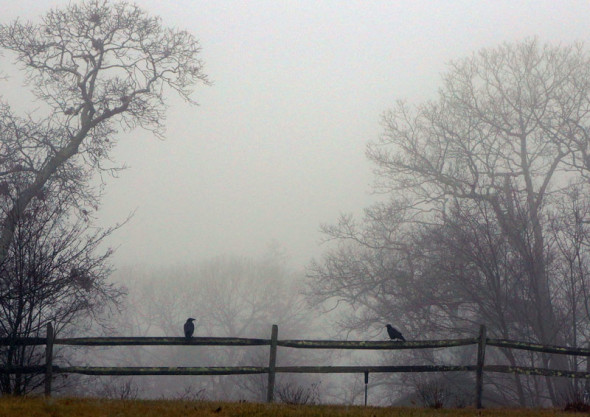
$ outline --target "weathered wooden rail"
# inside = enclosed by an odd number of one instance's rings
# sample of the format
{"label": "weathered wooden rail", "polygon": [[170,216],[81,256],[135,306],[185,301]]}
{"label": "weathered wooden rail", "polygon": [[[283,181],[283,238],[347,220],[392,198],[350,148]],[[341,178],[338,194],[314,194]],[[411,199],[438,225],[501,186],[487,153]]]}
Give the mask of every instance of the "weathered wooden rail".
{"label": "weathered wooden rail", "polygon": [[[367,400],[368,373],[431,372],[476,372],[475,407],[482,408],[483,377],[484,372],[492,372],[574,378],[590,379],[590,372],[501,365],[485,365],[485,354],[487,346],[502,348],[516,349],[555,354],[561,354],[590,357],[590,349],[544,345],[500,339],[491,339],[486,337],[486,328],[482,324],[478,337],[461,339],[410,341],[340,341],[318,340],[278,340],[278,326],[272,325],[271,339],[211,337],[196,337],[189,339],[178,337],[99,337],[77,338],[55,338],[52,325],[48,324],[46,338],[0,338],[0,346],[13,345],[46,345],[46,364],[37,366],[17,367],[0,366],[0,374],[45,374],[45,395],[51,395],[51,383],[53,374],[69,373],[91,375],[231,375],[268,374],[267,401],[272,402],[274,398],[275,373],[352,373],[365,374],[365,405]],[[86,346],[172,346],[176,345],[193,346],[269,346],[269,366],[265,367],[254,366],[226,367],[107,367],[85,366],[60,366],[53,364],[53,345]],[[423,365],[401,366],[276,366],[277,351],[278,347],[301,349],[330,349],[385,350],[445,348],[464,346],[477,345],[477,363],[473,365]]]}

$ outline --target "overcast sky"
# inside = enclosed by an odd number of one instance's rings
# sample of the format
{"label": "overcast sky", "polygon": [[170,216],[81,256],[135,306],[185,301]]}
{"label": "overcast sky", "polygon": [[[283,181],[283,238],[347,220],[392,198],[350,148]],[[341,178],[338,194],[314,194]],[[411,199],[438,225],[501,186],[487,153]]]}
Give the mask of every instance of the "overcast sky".
{"label": "overcast sky", "polygon": [[[113,237],[112,244],[119,247],[115,260],[118,266],[129,264],[177,264],[227,254],[258,256],[278,242],[291,258],[291,266],[302,267],[321,254],[319,225],[335,221],[340,213],[360,213],[375,197],[370,195],[372,179],[371,168],[364,155],[366,143],[378,137],[380,116],[397,98],[417,102],[434,98],[447,62],[482,48],[537,35],[542,42],[587,41],[590,34],[590,1],[570,1],[427,1],[405,0],[375,1],[250,1],[142,0],[135,2],[151,13],[162,16],[164,24],[188,30],[200,40],[205,70],[214,85],[197,89],[194,98],[201,104],[196,108],[172,99],[164,142],[141,130],[123,136],[112,156],[130,167],[117,179],[109,179],[100,215],[102,225],[124,219],[130,211],[137,210],[131,222]],[[70,1],[50,0],[0,0],[2,23],[18,17],[31,21],[50,8],[66,5]],[[0,91],[8,100],[18,99],[21,86],[3,82]]]}

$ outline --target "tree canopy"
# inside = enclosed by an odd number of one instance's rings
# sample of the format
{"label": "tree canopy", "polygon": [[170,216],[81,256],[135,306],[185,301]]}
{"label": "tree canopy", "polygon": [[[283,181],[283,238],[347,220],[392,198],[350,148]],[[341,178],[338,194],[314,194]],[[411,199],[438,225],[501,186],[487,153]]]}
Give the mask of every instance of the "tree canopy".
{"label": "tree canopy", "polygon": [[200,44],[189,32],[164,27],[160,18],[150,16],[138,6],[123,2],[115,4],[105,0],[89,0],[50,11],[36,23],[16,21],[9,24],[0,24],[0,49],[12,52],[19,67],[26,72],[28,84],[37,99],[49,109],[44,115],[16,116],[5,102],[0,107],[0,180],[2,216],[0,220],[0,261],[5,257],[17,223],[31,201],[52,187],[75,189],[73,204],[93,206],[96,197],[87,185],[92,175],[102,169],[115,141],[118,128],[129,129],[140,126],[162,135],[165,118],[165,92],[169,89],[191,103],[192,88],[207,81],[200,56]]}
{"label": "tree canopy", "polygon": [[[323,227],[326,235],[339,243],[310,268],[310,295],[316,302],[336,298],[347,302],[357,312],[347,325],[355,328],[397,320],[411,333],[450,334],[475,333],[478,322],[487,324],[492,337],[520,339],[549,344],[586,345],[590,340],[590,317],[588,309],[588,211],[588,130],[590,126],[590,56],[583,44],[553,46],[533,39],[482,50],[448,65],[437,99],[413,106],[401,101],[383,115],[383,135],[367,147],[367,157],[376,165],[376,190],[390,197],[368,209],[361,223],[346,215],[337,224]],[[514,377],[510,390],[501,382],[507,400],[540,404],[546,395],[556,404],[559,394],[548,379],[543,389]],[[535,358],[548,367],[550,361],[559,367],[569,366],[564,360],[546,355]],[[516,363],[517,359],[509,352],[501,359]]]}
{"label": "tree canopy", "polygon": [[[142,127],[159,135],[163,135],[167,93],[172,92],[191,103],[194,86],[207,83],[200,57],[200,44],[189,32],[165,27],[159,17],[150,16],[138,6],[124,2],[115,3],[107,0],[87,0],[49,11],[36,23],[17,21],[0,24],[0,51],[15,58],[15,63],[24,73],[39,110],[16,115],[8,103],[0,100],[0,337],[14,338],[40,335],[49,320],[58,332],[98,312],[110,303],[119,301],[125,289],[107,282],[112,268],[109,261],[112,250],[100,248],[104,239],[119,227],[100,229],[93,223],[101,195],[101,187],[91,181],[99,174],[113,171],[107,164],[119,131]],[[0,361],[7,366],[25,366],[43,362],[43,355],[35,347],[11,345],[0,349]],[[4,374],[0,380],[0,392],[12,394],[23,394],[35,389],[39,382],[38,375]]]}

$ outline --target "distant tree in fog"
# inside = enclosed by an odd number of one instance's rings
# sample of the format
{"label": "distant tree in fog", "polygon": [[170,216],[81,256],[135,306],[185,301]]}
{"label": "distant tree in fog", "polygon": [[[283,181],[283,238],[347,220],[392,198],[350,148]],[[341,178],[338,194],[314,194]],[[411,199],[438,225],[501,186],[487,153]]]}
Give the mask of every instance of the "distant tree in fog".
{"label": "distant tree in fog", "polygon": [[[450,64],[437,100],[413,106],[400,102],[383,116],[384,131],[379,141],[369,144],[366,154],[376,167],[376,191],[390,195],[390,200],[368,208],[362,222],[344,215],[337,224],[323,227],[327,237],[338,244],[309,268],[310,284],[309,297],[314,303],[335,300],[348,303],[356,313],[343,325],[350,329],[366,328],[396,318],[409,333],[439,336],[474,334],[478,323],[485,323],[491,336],[526,340],[547,344],[587,345],[590,340],[590,318],[588,308],[588,219],[584,201],[588,199],[588,133],[590,126],[590,57],[583,44],[558,46],[542,45],[535,39],[484,50]],[[506,401],[524,404],[559,403],[568,383],[549,379],[514,376],[493,376]],[[532,355],[539,366],[563,368],[576,365],[554,355]],[[509,350],[497,355],[513,365],[519,361]]]}
{"label": "distant tree in fog", "polygon": [[[183,337],[182,327],[187,316],[198,313],[194,336],[269,338],[272,324],[279,324],[279,337],[294,338],[310,335],[312,324],[300,292],[303,275],[291,272],[279,255],[271,254],[260,259],[232,256],[223,256],[194,264],[146,269],[139,267],[118,271],[129,288],[127,307],[120,316],[112,319],[121,335],[128,335]],[[256,347],[232,347],[180,346],[128,350],[109,359],[118,364],[124,363],[133,366],[268,366],[268,346]],[[265,393],[266,375],[237,375],[239,376],[167,377],[139,377],[134,380],[145,396],[175,398],[185,389],[198,389],[204,398],[234,400],[262,400]],[[279,355],[279,361],[291,358],[298,353],[286,350]],[[296,376],[281,375],[277,380],[286,382],[298,380]],[[308,354],[308,360],[313,361],[313,354]]]}

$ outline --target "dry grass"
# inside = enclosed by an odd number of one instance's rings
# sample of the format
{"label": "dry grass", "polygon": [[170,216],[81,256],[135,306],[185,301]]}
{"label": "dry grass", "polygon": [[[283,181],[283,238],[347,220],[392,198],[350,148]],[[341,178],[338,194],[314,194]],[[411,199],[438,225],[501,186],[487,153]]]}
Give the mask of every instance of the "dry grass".
{"label": "dry grass", "polygon": [[298,406],[274,404],[203,402],[174,401],[116,400],[88,399],[68,399],[18,398],[2,397],[0,400],[0,417],[144,417],[224,416],[295,417],[304,416],[339,417],[343,416],[356,417],[419,417],[455,416],[510,417],[531,417],[586,416],[586,413],[572,413],[549,409],[503,410],[447,409],[390,408],[331,406]]}

